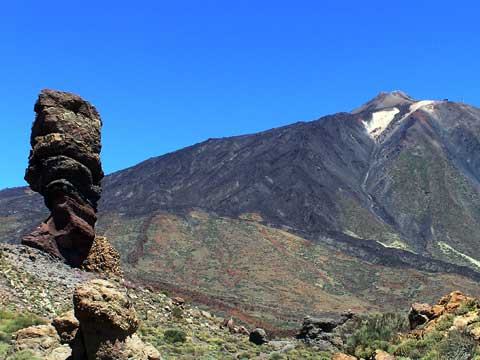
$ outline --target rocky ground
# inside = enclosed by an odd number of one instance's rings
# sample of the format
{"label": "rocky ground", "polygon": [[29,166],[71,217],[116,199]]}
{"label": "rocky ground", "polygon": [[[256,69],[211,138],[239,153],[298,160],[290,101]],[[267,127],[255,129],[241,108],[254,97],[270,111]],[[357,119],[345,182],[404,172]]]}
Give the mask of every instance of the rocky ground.
{"label": "rocky ground", "polygon": [[[117,311],[116,315],[125,313],[127,338],[120,348],[140,352],[149,357],[128,357],[128,359],[206,359],[267,359],[400,360],[414,359],[431,360],[459,360],[480,359],[480,301],[457,291],[441,298],[435,305],[413,304],[408,312],[368,314],[356,314],[347,312],[336,318],[306,318],[299,329],[297,338],[272,339],[260,329],[248,329],[234,319],[224,319],[207,310],[188,304],[184,300],[120,278],[98,279],[99,275],[71,268],[41,252],[24,246],[2,245],[0,249],[0,359],[15,360],[66,360],[71,352],[74,335],[71,328],[80,329],[76,317],[91,322],[97,320],[88,317],[98,311]],[[102,307],[102,298],[111,297],[111,288],[118,303]],[[78,308],[82,296],[87,299],[82,309]],[[132,315],[130,308],[135,308],[137,315]],[[76,296],[75,317],[72,311]]]}
{"label": "rocky ground", "polygon": [[[288,359],[329,359],[331,354],[327,352],[321,352],[304,344],[303,341],[292,339],[274,340],[262,345],[257,345],[249,340],[248,331],[232,321],[228,322],[212,313],[184,303],[181,298],[172,298],[160,292],[154,292],[151,288],[139,286],[117,277],[108,279],[113,283],[125,288],[129,299],[133,304],[140,320],[140,326],[137,333],[142,340],[151,344],[160,351],[163,359]],[[11,331],[10,319],[14,318],[22,319],[19,328],[40,324],[48,324],[53,319],[73,309],[72,299],[75,287],[99,276],[72,268],[41,252],[24,246],[0,245],[0,307],[1,311],[0,323],[0,359],[36,359],[23,347],[15,347],[27,353],[12,352],[15,346],[15,331]],[[62,360],[63,352],[44,359]],[[2,321],[10,326],[7,332],[2,326]]]}

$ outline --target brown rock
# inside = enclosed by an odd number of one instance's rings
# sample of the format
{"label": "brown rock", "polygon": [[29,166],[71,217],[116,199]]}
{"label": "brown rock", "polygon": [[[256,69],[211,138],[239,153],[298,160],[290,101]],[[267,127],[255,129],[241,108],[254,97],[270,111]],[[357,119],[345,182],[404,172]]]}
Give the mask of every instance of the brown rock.
{"label": "brown rock", "polygon": [[466,329],[468,325],[469,325],[477,321],[479,317],[478,313],[475,311],[473,311],[466,314],[459,316],[455,318],[453,323],[453,327],[461,331]]}
{"label": "brown rock", "polygon": [[44,196],[45,203],[52,213],[48,219],[29,235],[22,239],[23,243],[49,253],[75,267],[80,267],[88,256],[95,238],[94,226],[96,221],[96,210],[101,191],[100,184],[103,174],[100,159],[102,122],[98,113],[91,104],[74,94],[46,89],[41,92],[35,106],[36,117],[32,127],[31,142],[32,149],[30,153],[29,162],[25,177],[31,188]]}
{"label": "brown rock", "polygon": [[105,237],[96,236],[90,252],[82,265],[82,268],[88,271],[121,276],[122,272],[120,264],[120,256],[118,252],[108,241]]}
{"label": "brown rock", "polygon": [[15,336],[14,343],[14,352],[18,352],[29,349],[34,357],[49,360],[65,360],[70,356],[71,352],[68,346],[62,346],[60,343],[60,339],[54,327],[50,325],[40,325],[36,326],[32,326],[18,331]]}
{"label": "brown rock", "polygon": [[337,353],[333,355],[332,360],[356,360],[358,359],[354,356],[349,355],[342,353]]}
{"label": "brown rock", "polygon": [[419,326],[429,321],[433,314],[432,308],[429,304],[413,303],[408,315],[409,324],[411,329],[414,329]]}
{"label": "brown rock", "polygon": [[173,298],[172,299],[172,303],[177,306],[183,306],[185,304],[185,300],[183,298],[179,297],[175,297]]}
{"label": "brown rock", "polygon": [[432,314],[432,318],[436,318],[441,316],[444,312],[445,310],[444,306],[436,304],[437,305],[432,306],[432,310],[431,308]]}
{"label": "brown rock", "polygon": [[392,355],[384,351],[380,350],[376,350],[374,359],[377,360],[395,360],[395,356]]}
{"label": "brown rock", "polygon": [[160,359],[160,355],[151,345],[145,344],[134,334],[139,325],[138,317],[131,303],[123,290],[108,281],[96,279],[77,286],[73,296],[75,317],[80,321],[80,327],[75,340],[72,345],[73,360],[122,360],[127,359],[150,360]]}
{"label": "brown rock", "polygon": [[243,326],[239,326],[241,327],[238,327],[237,333],[244,335],[249,335],[249,333],[248,329]]}
{"label": "brown rock", "polygon": [[75,316],[73,310],[72,310],[56,318],[52,321],[52,324],[56,330],[60,338],[61,343],[70,343],[75,337],[79,327],[79,322]]}
{"label": "brown rock", "polygon": [[441,305],[443,305],[445,310],[449,313],[453,313],[462,303],[468,300],[472,300],[473,299],[466,296],[461,292],[459,291],[455,291],[441,298],[439,302],[436,304]]}

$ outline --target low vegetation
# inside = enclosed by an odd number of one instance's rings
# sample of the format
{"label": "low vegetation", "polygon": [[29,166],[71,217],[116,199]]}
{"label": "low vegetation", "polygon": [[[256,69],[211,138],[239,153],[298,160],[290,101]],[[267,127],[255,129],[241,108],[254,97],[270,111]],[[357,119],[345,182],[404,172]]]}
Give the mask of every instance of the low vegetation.
{"label": "low vegetation", "polygon": [[[38,316],[25,312],[20,313],[11,309],[4,308],[0,308],[0,358],[5,358],[7,351],[10,346],[14,333],[19,330],[34,325],[39,325],[46,322],[38,317]],[[34,360],[27,350],[26,352],[18,353],[8,358],[10,360]]]}

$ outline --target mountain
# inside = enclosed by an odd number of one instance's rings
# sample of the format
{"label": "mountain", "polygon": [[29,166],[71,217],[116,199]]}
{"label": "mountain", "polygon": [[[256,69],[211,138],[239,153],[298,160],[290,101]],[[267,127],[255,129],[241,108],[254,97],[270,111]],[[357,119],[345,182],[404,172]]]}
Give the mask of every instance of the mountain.
{"label": "mountain", "polygon": [[[285,326],[312,312],[340,311],[350,308],[370,311],[408,304],[414,299],[429,301],[457,288],[475,295],[479,294],[480,260],[477,255],[480,249],[480,108],[449,101],[418,101],[399,91],[379,95],[355,110],[249,135],[210,140],[147,161],[104,178],[98,228],[121,252],[127,274],[136,279],[174,291],[219,309],[264,320],[276,326]],[[0,241],[15,242],[47,215],[38,196],[24,187],[0,191]]]}

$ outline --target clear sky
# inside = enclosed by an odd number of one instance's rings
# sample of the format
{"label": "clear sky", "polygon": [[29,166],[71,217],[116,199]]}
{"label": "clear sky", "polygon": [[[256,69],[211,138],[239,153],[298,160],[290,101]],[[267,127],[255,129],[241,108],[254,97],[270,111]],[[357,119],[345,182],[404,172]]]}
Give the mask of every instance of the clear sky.
{"label": "clear sky", "polygon": [[400,89],[419,99],[449,98],[480,106],[480,45],[479,4],[475,1],[305,1],[259,0],[121,1],[100,0],[64,1],[13,0],[3,1],[0,16],[0,188],[24,185],[23,175],[28,159],[30,127],[34,117],[33,105],[40,90],[47,87],[77,93],[94,104],[101,113],[104,123],[102,160],[107,173],[131,166],[147,158],[160,155],[207,139],[255,132],[299,121],[313,120],[329,113],[348,111],[372,98],[379,92]]}

